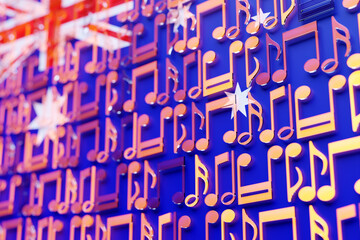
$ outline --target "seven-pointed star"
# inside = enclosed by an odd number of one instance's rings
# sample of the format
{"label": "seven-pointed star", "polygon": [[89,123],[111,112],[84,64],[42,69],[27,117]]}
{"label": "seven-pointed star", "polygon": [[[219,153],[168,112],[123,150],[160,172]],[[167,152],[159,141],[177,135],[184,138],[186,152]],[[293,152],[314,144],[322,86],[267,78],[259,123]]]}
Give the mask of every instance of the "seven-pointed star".
{"label": "seven-pointed star", "polygon": [[69,120],[61,112],[61,108],[64,103],[65,99],[63,96],[60,96],[55,88],[48,88],[46,95],[43,99],[42,103],[34,102],[33,105],[36,114],[36,118],[32,120],[28,127],[29,130],[33,130],[37,129],[38,130],[36,142],[37,146],[41,144],[47,135],[53,141],[56,137],[56,130],[57,126],[65,124]]}
{"label": "seven-pointed star", "polygon": [[[231,93],[225,92],[225,93],[227,96],[229,98],[234,95],[235,95],[235,101],[237,109],[237,111],[240,111],[246,118],[247,116],[246,110],[245,106],[252,102],[248,98],[248,94],[251,89],[251,87],[243,91],[241,91],[239,84],[238,82],[235,91],[235,93]],[[235,113],[232,109],[231,119],[233,118]]]}
{"label": "seven-pointed star", "polygon": [[264,13],[260,7],[260,13],[259,15],[261,16],[256,15],[256,16],[250,18],[253,19],[255,21],[257,21],[259,16],[259,19],[260,24],[263,24],[266,19],[270,14],[270,12]]}
{"label": "seven-pointed star", "polygon": [[173,33],[174,32],[178,32],[178,27],[179,29],[180,25],[184,28],[186,24],[187,19],[191,18],[193,22],[191,28],[194,28],[195,23],[196,25],[196,20],[194,14],[189,11],[191,4],[185,5],[184,4],[182,1],[179,1],[176,9],[170,9],[167,22],[169,24],[174,23]]}

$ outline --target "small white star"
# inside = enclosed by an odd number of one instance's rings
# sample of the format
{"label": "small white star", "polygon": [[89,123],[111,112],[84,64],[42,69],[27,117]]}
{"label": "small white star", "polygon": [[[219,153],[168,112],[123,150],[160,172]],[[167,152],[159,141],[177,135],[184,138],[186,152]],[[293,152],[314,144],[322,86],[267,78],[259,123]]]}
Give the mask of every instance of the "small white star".
{"label": "small white star", "polygon": [[[235,102],[237,109],[237,111],[240,111],[246,118],[247,116],[246,110],[245,106],[252,102],[252,101],[248,99],[248,94],[251,89],[251,87],[243,91],[241,91],[239,84],[238,82],[234,93],[225,92],[225,93],[230,100],[231,95],[232,96],[235,95]],[[232,119],[236,113],[233,112],[235,111],[232,111],[231,118]],[[230,105],[229,107],[231,107]]]}
{"label": "small white star", "polygon": [[271,12],[264,13],[260,7],[260,16],[256,15],[256,16],[250,18],[254,20],[254,21],[258,21],[258,17],[259,19],[260,24],[263,24],[268,16],[269,16]]}
{"label": "small white star", "polygon": [[176,9],[170,9],[169,12],[167,19],[167,23],[169,24],[174,23],[173,33],[174,31],[174,33],[178,32],[178,28],[181,26],[184,28],[186,25],[187,19],[191,18],[192,22],[191,28],[192,30],[195,28],[196,20],[194,14],[189,11],[191,4],[185,5],[182,1],[178,1],[178,5]]}
{"label": "small white star", "polygon": [[28,129],[31,130],[37,129],[38,130],[36,142],[37,146],[41,144],[47,135],[53,141],[56,137],[56,128],[58,125],[62,125],[66,123],[69,119],[61,113],[61,108],[65,101],[64,97],[59,95],[56,88],[48,88],[46,95],[43,99],[42,103],[34,102],[33,105],[36,114],[36,118],[32,120],[30,124],[28,125]]}

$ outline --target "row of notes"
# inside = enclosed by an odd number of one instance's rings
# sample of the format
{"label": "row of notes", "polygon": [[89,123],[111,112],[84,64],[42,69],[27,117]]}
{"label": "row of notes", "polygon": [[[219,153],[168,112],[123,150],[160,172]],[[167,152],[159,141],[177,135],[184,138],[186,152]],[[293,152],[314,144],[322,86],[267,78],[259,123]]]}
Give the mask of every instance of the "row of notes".
{"label": "row of notes", "polygon": [[[284,164],[286,172],[283,177],[286,184],[287,201],[291,203],[298,199],[305,203],[317,200],[324,202],[330,202],[336,199],[339,190],[335,165],[343,156],[360,151],[360,136],[343,139],[328,143],[328,152],[318,148],[312,141],[308,141],[308,149],[297,143],[291,143],[285,148],[275,145],[269,148],[267,152],[267,176],[265,181],[249,184],[244,184],[245,178],[251,176],[251,169],[259,167],[261,159],[257,159],[247,153],[243,153],[236,157],[234,151],[225,152],[214,157],[214,166],[206,165],[204,159],[195,154],[194,159],[194,190],[186,188],[187,182],[193,180],[185,178],[186,161],[183,157],[168,160],[155,164],[145,160],[143,164],[133,160],[130,164],[120,163],[111,175],[115,176],[115,190],[105,193],[100,190],[107,178],[107,173],[104,169],[94,166],[79,171],[69,168],[65,171],[59,170],[40,174],[32,173],[30,182],[28,203],[20,210],[24,216],[40,216],[46,207],[48,211],[63,214],[71,212],[75,214],[95,212],[118,208],[120,201],[126,201],[126,210],[136,209],[141,211],[147,209],[157,209],[161,206],[160,202],[161,190],[169,185],[160,186],[164,184],[162,179],[172,173],[179,177],[177,190],[172,188],[172,202],[177,205],[183,204],[189,207],[195,207],[204,202],[207,207],[214,207],[220,204],[229,205],[235,203],[239,205],[258,204],[275,199],[273,192],[276,186],[273,180],[273,171],[280,164]],[[22,187],[22,177],[18,175],[13,175],[9,183],[3,180],[1,182],[1,192],[8,192],[7,200],[1,202],[0,216],[11,215],[14,211],[17,188]],[[48,203],[44,201],[44,194],[50,185],[56,185],[55,194]],[[360,178],[353,183],[354,192],[360,195]],[[296,166],[299,161],[305,161],[309,168],[309,172]],[[121,187],[126,187],[127,194],[121,200],[119,195]],[[231,186],[223,186],[223,182],[230,183]],[[308,151],[308,156],[304,156],[304,151]],[[120,186],[120,180],[126,182]],[[141,178],[144,182],[139,182]]]}
{"label": "row of notes", "polygon": [[[156,224],[153,219],[142,212],[140,218],[135,214],[131,213],[104,218],[99,215],[95,215],[73,216],[68,223],[60,220],[52,216],[39,219],[36,226],[31,218],[18,218],[2,221],[0,225],[1,229],[0,235],[1,239],[6,240],[11,238],[19,240],[22,239],[56,239],[57,234],[62,236],[65,231],[69,234],[68,239],[72,240],[76,239],[75,236],[80,236],[80,239],[94,239],[98,240],[105,239],[114,239],[116,230],[120,226],[124,236],[128,236],[128,240],[138,239],[152,239],[156,238],[160,240],[165,239],[187,239],[190,233],[195,231],[198,226],[192,223],[192,217],[187,215],[177,216],[176,212],[169,212],[160,215],[156,218],[158,229],[155,228]],[[299,222],[303,215],[295,206],[286,207],[268,210],[260,211],[257,218],[246,209],[242,209],[240,214],[237,210],[230,209],[226,209],[221,212],[211,210],[206,213],[204,224],[205,224],[204,235],[206,240],[217,239],[223,240],[228,239],[236,240],[241,238],[244,239],[265,239],[269,237],[269,231],[267,227],[286,222],[290,223],[289,230],[284,233],[290,239],[296,240],[305,237],[299,232],[306,226],[299,226]],[[321,237],[323,239],[329,239],[333,236],[337,236],[338,239],[342,239],[347,231],[348,221],[358,218],[358,208],[356,204],[351,204],[336,208],[336,234],[330,232],[330,221],[322,216],[323,213],[312,205],[308,206],[309,238],[314,239]],[[240,225],[236,230],[231,226]],[[69,228],[67,232],[65,228]]]}

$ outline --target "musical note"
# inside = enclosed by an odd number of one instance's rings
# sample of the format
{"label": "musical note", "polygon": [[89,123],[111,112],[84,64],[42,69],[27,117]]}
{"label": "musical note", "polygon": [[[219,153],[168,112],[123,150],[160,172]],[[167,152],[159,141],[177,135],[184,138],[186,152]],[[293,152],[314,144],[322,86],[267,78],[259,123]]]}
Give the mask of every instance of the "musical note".
{"label": "musical note", "polygon": [[[134,22],[138,19],[139,15],[140,7],[140,0],[134,0],[134,2],[128,2],[133,4],[130,5],[130,7],[133,6],[133,9],[125,12],[123,12],[118,15],[117,16],[117,20],[123,23],[127,21],[127,20],[130,22]],[[127,4],[126,7],[129,7]]]}
{"label": "musical note", "polygon": [[243,207],[242,212],[242,216],[243,222],[242,226],[243,234],[243,239],[247,239],[247,225],[250,225],[253,231],[253,233],[252,240],[256,240],[258,234],[258,230],[257,226],[254,221],[250,218],[246,212],[246,211]]}
{"label": "musical note", "polygon": [[[197,50],[197,66],[198,74],[197,78],[198,80],[197,85],[189,89],[188,94],[188,96],[192,99],[198,99],[202,92],[202,79],[201,75],[202,71],[202,55],[201,50]],[[184,77],[186,76],[184,73]],[[194,57],[195,59],[195,56]]]}
{"label": "musical note", "polygon": [[150,120],[148,115],[147,114],[143,114],[139,117],[138,122],[138,133],[137,140],[138,138],[137,149],[137,158],[141,158],[154,155],[159,154],[164,152],[164,144],[165,124],[165,120],[167,120],[171,118],[173,114],[173,109],[170,107],[166,107],[161,110],[160,117],[160,137],[158,137],[151,139],[146,140],[142,140],[142,128],[143,128],[149,125]]}
{"label": "musical note", "polygon": [[[227,209],[223,211],[221,215],[221,240],[225,240],[226,239],[226,235],[225,224],[230,224],[234,222],[236,218],[236,214],[234,210],[230,209]],[[236,240],[236,239],[233,233],[229,232],[230,238],[232,240]]]}
{"label": "musical note", "polygon": [[263,182],[247,185],[242,185],[242,168],[249,167],[253,159],[250,154],[244,153],[239,156],[237,160],[238,190],[238,204],[240,205],[265,201],[273,199],[272,180],[272,160],[279,160],[283,154],[283,149],[279,146],[275,145],[270,148],[267,153],[268,176],[268,180]]}
{"label": "musical note", "polygon": [[173,133],[174,137],[174,153],[178,153],[178,149],[179,149],[181,145],[184,141],[187,135],[187,131],[185,125],[183,124],[179,125],[181,126],[181,136],[179,139],[178,134],[178,119],[179,117],[183,117],[186,113],[187,112],[187,108],[186,105],[182,104],[178,104],[174,109],[174,135]]}
{"label": "musical note", "polygon": [[110,151],[111,152],[115,152],[117,145],[117,138],[118,134],[117,131],[110,118],[106,118],[105,123],[105,138],[104,140],[105,146],[103,151],[97,152],[95,148],[95,150],[90,150],[87,155],[87,156],[90,161],[94,161],[95,160],[99,163],[104,163],[108,160]]}
{"label": "musical note", "polygon": [[146,218],[145,214],[143,213],[141,213],[141,240],[145,240],[145,238],[149,240],[152,240],[154,236],[154,231],[151,225]]}
{"label": "musical note", "polygon": [[[259,120],[259,124],[258,131],[260,131],[263,125],[263,119],[262,115],[263,113],[263,109],[260,103],[254,99],[250,92],[248,94],[249,103],[248,104],[248,126],[249,131],[248,132],[244,132],[239,135],[237,139],[238,143],[242,145],[247,145],[251,142],[253,138],[252,131],[252,118],[254,114]],[[254,108],[254,104],[258,108],[256,109]]]}
{"label": "musical note", "polygon": [[130,214],[126,214],[107,218],[107,229],[106,233],[107,239],[111,239],[111,231],[112,227],[127,225],[128,225],[129,230],[128,232],[129,240],[133,240],[133,223],[134,225],[133,218],[133,214],[129,213]]}
{"label": "musical note", "polygon": [[116,71],[112,71],[108,73],[106,77],[106,87],[105,106],[105,115],[110,115],[110,111],[114,110],[114,107],[118,101],[118,94],[116,89],[111,87],[111,85],[117,83],[118,81],[118,74]]}
{"label": "musical note", "polygon": [[[174,95],[174,98],[176,102],[182,102],[184,101],[186,97],[187,87],[187,78],[188,74],[187,73],[189,65],[192,65],[196,60],[195,55],[197,54],[194,52],[191,53],[183,57],[183,89],[177,89],[177,90]],[[201,80],[200,81],[201,83]]]}
{"label": "musical note", "polygon": [[228,108],[232,108],[233,114],[234,112],[233,123],[233,130],[228,131],[223,135],[223,139],[225,143],[231,144],[235,142],[237,135],[237,110],[236,97],[235,95],[232,95],[206,103],[206,138],[202,138],[197,141],[196,144],[196,148],[201,151],[204,151],[208,149],[210,144],[210,112],[221,109]]}
{"label": "musical note", "polygon": [[154,0],[150,0],[149,4],[148,2],[147,4],[148,0],[142,0],[141,7],[141,12],[143,16],[147,17],[151,17],[153,15],[154,9],[154,4],[155,6],[154,2],[155,2]]}
{"label": "musical note", "polygon": [[91,238],[91,236],[90,234],[86,234],[86,228],[92,227],[94,223],[94,219],[93,217],[89,215],[86,215],[82,217],[82,218],[78,216],[75,216],[71,219],[70,224],[70,240],[75,240],[75,230],[76,228],[80,228],[80,240],[83,240]]}
{"label": "musical note", "polygon": [[248,1],[249,0],[237,0],[235,1],[236,5],[236,15],[237,13],[236,22],[236,26],[229,27],[226,32],[226,34],[227,38],[232,40],[236,38],[240,35],[240,13],[243,12],[246,14],[244,24],[246,25],[249,23],[251,14],[250,13],[250,5]]}
{"label": "musical note", "polygon": [[190,194],[185,198],[185,202],[186,206],[190,207],[194,207],[198,204],[199,200],[200,186],[199,187],[200,181],[201,179],[204,183],[203,195],[207,194],[209,186],[209,174],[208,170],[204,164],[201,161],[198,156],[198,155],[195,154],[195,194]]}
{"label": "musical note", "polygon": [[[231,174],[232,192],[225,192],[221,197],[221,201],[224,205],[228,205],[232,204],[235,200],[235,191],[236,186],[235,179],[235,174],[234,151],[231,151],[231,163],[230,161],[229,152],[225,152],[225,153],[215,156],[215,194],[213,193],[209,194],[206,196],[204,201],[207,206],[212,207],[216,206],[218,202],[220,190],[219,189],[219,167],[223,164],[229,162],[230,162],[231,166]],[[231,198],[226,201],[224,200],[229,196],[231,196]]]}
{"label": "musical note", "polygon": [[[338,51],[337,42],[340,41],[346,44],[346,51],[344,55],[346,57],[348,57],[350,53],[351,49],[350,36],[349,30],[344,26],[338,22],[336,20],[334,16],[331,17],[332,26],[333,44],[334,54],[334,58],[330,58],[325,60],[322,64],[321,67],[324,72],[328,73],[332,73],[337,69],[338,65]],[[340,34],[339,30],[343,32],[346,35]]]}
{"label": "musical note", "polygon": [[92,74],[97,73],[102,73],[106,68],[107,50],[104,48],[101,49],[102,52],[101,57],[101,61],[98,62],[98,42],[99,40],[97,36],[98,27],[94,25],[89,25],[89,29],[94,32],[92,38],[93,36],[92,45],[92,60],[87,63],[86,63],[84,68],[86,73]]}
{"label": "musical note", "polygon": [[105,211],[105,210],[117,208],[119,204],[120,180],[120,177],[125,175],[127,172],[127,166],[125,163],[121,163],[116,167],[115,182],[115,190],[114,192],[102,195],[99,194],[100,188],[100,181],[104,181],[106,179],[107,173],[104,169],[99,169],[96,174],[96,182],[95,186],[96,190],[95,195],[95,205],[94,209],[96,212]]}
{"label": "musical note", "polygon": [[[270,92],[270,101],[271,123],[271,129],[266,129],[261,132],[259,137],[261,142],[265,143],[269,143],[273,142],[275,135],[275,121],[276,123],[274,107],[275,103],[282,99],[286,96],[285,86],[282,86]],[[280,129],[279,130],[277,136],[282,140],[287,140],[291,138],[294,132],[293,125],[293,120],[292,101],[291,86],[289,83],[288,88],[288,92],[287,97],[289,102],[289,122],[290,126],[285,126]],[[284,136],[282,136],[282,134],[287,131],[289,132]]]}
{"label": "musical note", "polygon": [[222,26],[215,29],[213,31],[212,35],[214,39],[218,39],[219,40],[223,38],[225,34],[226,22],[226,5],[224,0],[219,1],[213,0],[208,0],[197,5],[196,8],[196,21],[197,19],[196,28],[196,36],[191,38],[187,42],[187,47],[192,50],[196,50],[200,48],[201,30],[201,19],[202,15],[206,15],[216,10],[221,7],[222,11]]}
{"label": "musical note", "polygon": [[[262,73],[259,73],[256,78],[256,83],[259,85],[264,86],[269,82],[270,78],[271,67],[270,54],[270,46],[274,46],[276,48],[277,52],[277,54],[275,60],[279,60],[281,52],[281,49],[278,43],[269,37],[268,33],[266,33],[266,44],[267,62],[267,71]],[[275,1],[277,0],[273,0]]]}
{"label": "musical note", "polygon": [[[315,170],[315,157],[316,157],[322,161],[322,166],[321,175],[325,175],[327,171],[328,167],[328,161],[326,157],[321,151],[316,148],[312,141],[309,141],[310,167],[310,169],[311,185],[309,186],[302,187],[299,192],[298,195],[301,200],[305,202],[309,202],[313,200],[316,196],[317,183],[316,179]],[[317,194],[319,198],[319,189],[317,193]]]}
{"label": "musical note", "polygon": [[326,134],[333,133],[336,129],[335,120],[334,91],[339,91],[343,90],[346,84],[346,78],[341,75],[336,75],[331,78],[328,83],[328,84],[330,111],[328,112],[301,119],[300,116],[301,109],[300,108],[300,101],[304,101],[308,100],[311,95],[311,89],[307,86],[302,86],[296,89],[295,94],[295,107],[296,123],[297,137],[298,139]]}
{"label": "musical note", "polygon": [[157,176],[147,160],[145,160],[144,163],[144,193],[143,197],[140,197],[136,199],[135,204],[135,208],[138,210],[143,210],[148,206],[148,202],[149,198],[148,199],[149,192],[148,194],[149,188],[149,174],[151,177],[151,183],[150,188],[153,189],[156,187],[157,181]]}
{"label": "musical note", "polygon": [[[96,188],[95,190],[96,176],[96,166],[92,166],[87,168],[80,171],[79,183],[78,201],[73,204],[72,203],[71,209],[72,213],[77,214],[81,212],[88,213],[92,211],[95,205],[95,194]],[[90,191],[86,191],[85,190],[85,182],[87,178],[90,178]],[[84,193],[89,192],[89,200],[84,201]]]}
{"label": "musical note", "polygon": [[177,90],[179,81],[178,76],[179,78],[179,73],[177,69],[171,62],[169,58],[166,58],[166,76],[165,81],[166,85],[165,89],[166,89],[164,93],[160,93],[157,97],[157,102],[159,105],[163,105],[167,103],[169,101],[170,95],[169,97],[170,91],[170,80],[173,80],[174,84],[173,90],[171,90],[175,93]]}
{"label": "musical note", "polygon": [[13,229],[16,229],[16,240],[21,240],[22,238],[22,224],[23,220],[21,217],[19,218],[8,220],[2,221],[0,226],[1,226],[0,239],[2,239],[6,240],[7,232],[9,231],[13,231]]}
{"label": "musical note", "polygon": [[338,240],[343,240],[343,233],[342,222],[349,219],[357,217],[356,206],[355,204],[351,204],[343,207],[341,207],[336,209],[336,218],[337,226]]}
{"label": "musical note", "polygon": [[68,213],[69,207],[76,202],[77,196],[78,185],[77,181],[74,176],[71,169],[66,169],[66,173],[65,190],[65,194],[64,201],[59,203],[57,208],[57,212],[60,214],[64,214]]}
{"label": "musical note", "polygon": [[124,111],[128,112],[132,112],[134,111],[137,98],[137,93],[136,95],[137,87],[137,79],[141,77],[145,77],[151,74],[155,75],[154,76],[154,89],[153,91],[148,93],[145,97],[145,102],[148,104],[152,105],[156,102],[157,98],[158,90],[158,66],[157,61],[154,61],[147,64],[142,65],[132,70],[132,78],[131,95],[131,99],[126,101],[123,105],[123,107]]}
{"label": "musical note", "polygon": [[207,213],[205,217],[205,239],[208,240],[209,240],[209,224],[214,224],[218,221],[219,217],[219,215],[215,210],[211,210],[208,212]]}
{"label": "musical note", "polygon": [[260,0],[256,0],[256,20],[248,23],[246,29],[247,33],[252,34],[252,35],[257,33],[259,31],[261,23],[260,22]]}
{"label": "musical note", "polygon": [[[214,64],[216,57],[216,53],[213,51],[208,51],[204,54],[203,59],[202,67],[203,71],[203,97],[207,96],[221,92],[233,88],[234,74],[234,54],[237,55],[242,51],[243,45],[242,41],[234,41],[229,47],[229,64],[230,68],[229,72],[213,78],[208,78],[207,65]],[[213,0],[207,0],[210,1],[215,1]]]}
{"label": "musical note", "polygon": [[139,47],[137,44],[138,40],[137,41],[138,36],[144,35],[143,34],[144,30],[144,26],[142,23],[138,23],[134,26],[132,36],[132,62],[133,64],[142,62],[146,60],[154,57],[157,56],[158,50],[158,49],[159,27],[164,25],[166,21],[166,19],[165,14],[159,14],[155,17],[154,22],[154,40],[151,42],[145,45]]}
{"label": "musical note", "polygon": [[158,219],[158,240],[163,240],[163,229],[164,225],[173,224],[173,240],[177,239],[176,238],[176,212],[170,212],[159,216]]}
{"label": "musical note", "polygon": [[[137,174],[140,172],[141,168],[140,162],[134,161],[129,164],[128,168],[127,191],[127,210],[131,211],[132,206],[135,202],[140,193],[140,186],[138,181],[133,181],[133,175]],[[135,187],[135,191],[133,194],[133,183]]]}
{"label": "musical note", "polygon": [[356,72],[351,73],[348,79],[349,90],[350,106],[351,112],[351,116],[352,128],[353,132],[357,132],[359,131],[360,121],[360,116],[357,112],[356,107],[356,103],[355,92],[360,86],[360,71],[354,71]]}
{"label": "musical note", "polygon": [[316,72],[320,65],[320,61],[319,42],[318,34],[317,21],[315,21],[299,27],[282,33],[283,39],[283,55],[284,69],[277,70],[272,76],[273,81],[279,83],[283,82],[286,78],[288,69],[287,68],[287,48],[286,43],[290,41],[310,35],[314,34],[316,51],[316,58],[308,59],[304,65],[304,70],[309,73],[313,73]]}
{"label": "musical note", "polygon": [[31,174],[30,192],[29,197],[29,202],[27,205],[23,206],[22,211],[23,215],[28,216],[32,215],[33,216],[37,216],[41,215],[44,202],[45,184],[47,183],[56,182],[56,188],[55,199],[51,200],[48,205],[49,212],[56,212],[60,203],[61,199],[61,193],[62,183],[61,170],[57,170],[57,171],[41,174],[38,179],[35,173]]}
{"label": "musical note", "polygon": [[297,240],[298,236],[297,231],[297,225],[295,207],[293,206],[291,207],[281,208],[273,210],[263,211],[259,213],[259,239],[262,240],[264,239],[264,225],[265,223],[281,221],[283,220],[290,219],[292,223],[292,238],[293,240]]}
{"label": "musical note", "polygon": [[191,223],[191,218],[189,216],[183,215],[185,216],[181,216],[178,222],[178,238],[176,239],[181,240],[182,240],[182,229],[186,229],[190,227]]}
{"label": "musical note", "polygon": [[302,155],[302,148],[300,144],[296,143],[292,143],[287,146],[285,150],[286,170],[286,179],[287,185],[286,183],[287,189],[287,198],[289,203],[293,201],[293,198],[295,194],[299,189],[301,186],[303,182],[303,175],[301,171],[298,167],[295,167],[295,168],[297,175],[297,182],[293,185],[291,184],[290,163],[290,158],[295,159]]}
{"label": "musical note", "polygon": [[22,182],[22,177],[19,175],[13,175],[10,179],[9,185],[6,180],[0,180],[0,193],[4,191],[7,187],[9,190],[8,196],[7,200],[4,200],[0,202],[0,216],[5,216],[12,215],[14,210],[14,204],[15,200],[16,188],[20,186]]}
{"label": "musical note", "polygon": [[157,197],[155,198],[150,198],[148,202],[149,208],[151,209],[155,209],[159,207],[160,203],[160,182],[161,176],[164,171],[172,170],[181,167],[181,187],[181,191],[177,192],[172,196],[172,200],[174,204],[180,205],[184,201],[185,197],[185,161],[184,157],[178,157],[180,158],[170,159],[172,160],[167,160],[158,164],[157,169],[157,184],[156,182],[157,188]]}
{"label": "musical note", "polygon": [[[318,236],[325,240],[329,240],[329,229],[328,225],[324,219],[315,211],[312,205],[309,206],[310,224],[311,240],[315,240],[316,238],[316,236]],[[320,227],[321,225],[321,229]]]}
{"label": "musical note", "polygon": [[[133,112],[132,115],[132,146],[124,150],[124,158],[128,160],[132,159],[136,156],[137,150],[137,142],[138,132],[137,134],[138,128],[138,116],[137,112]],[[125,141],[121,141],[123,142],[123,146]]]}

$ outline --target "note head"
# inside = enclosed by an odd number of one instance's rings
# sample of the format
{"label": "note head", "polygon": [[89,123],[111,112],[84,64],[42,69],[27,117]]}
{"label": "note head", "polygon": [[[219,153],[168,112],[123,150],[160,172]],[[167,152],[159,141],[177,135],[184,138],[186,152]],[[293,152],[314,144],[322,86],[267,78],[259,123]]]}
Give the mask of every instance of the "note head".
{"label": "note head", "polygon": [[226,32],[226,35],[228,39],[232,40],[236,39],[239,35],[240,33],[240,29],[238,27],[234,26],[230,27]]}
{"label": "note head", "polygon": [[85,68],[85,72],[91,74],[95,73],[96,68],[96,64],[94,62],[90,61],[91,62],[86,63]]}
{"label": "note head", "polygon": [[91,150],[87,153],[87,159],[92,162],[94,162],[97,158],[97,152],[93,149]]}
{"label": "note head", "polygon": [[71,212],[74,214],[79,214],[81,212],[82,208],[80,203],[78,202],[76,202],[72,204],[71,207]]}
{"label": "note head", "polygon": [[212,210],[207,213],[205,219],[206,217],[206,222],[213,224],[217,222],[219,218],[219,215],[217,211],[213,210]]}
{"label": "note head", "polygon": [[324,72],[329,74],[334,73],[338,66],[338,62],[335,59],[331,58],[326,60],[325,60],[321,66],[321,67],[323,71]]}
{"label": "note head", "polygon": [[279,130],[277,136],[280,138],[278,139],[284,140],[288,140],[293,136],[294,130],[293,128],[286,126],[284,127],[283,127]]}
{"label": "note head", "polygon": [[202,138],[200,139],[196,142],[196,146],[197,150],[202,151],[204,151],[208,149],[209,145],[209,140],[210,139]]}
{"label": "note head", "polygon": [[123,12],[119,14],[116,16],[116,18],[118,21],[123,23],[126,22],[128,15],[128,13],[127,12]]}
{"label": "note head", "polygon": [[259,138],[261,142],[265,143],[270,144],[273,142],[275,134],[274,135],[274,130],[266,129],[267,130],[263,130],[260,134]]}
{"label": "note head", "polygon": [[354,189],[356,193],[360,195],[360,179],[356,181],[354,185]]}
{"label": "note head", "polygon": [[275,30],[276,26],[277,28],[278,22],[278,18],[274,16],[271,16],[266,18],[263,24],[264,28],[268,30]]}
{"label": "note head", "polygon": [[301,188],[298,193],[299,199],[303,201],[304,202],[310,202],[314,200],[316,195],[316,191],[314,187],[308,186],[304,186],[306,187]]}
{"label": "note head", "polygon": [[178,222],[178,225],[182,228],[186,228],[190,227],[191,223],[191,218],[189,216],[185,215],[181,217],[180,218]]}
{"label": "note head", "polygon": [[133,112],[133,111],[135,107],[135,101],[131,100],[128,100],[124,102],[123,107],[124,111],[127,112]]}
{"label": "note head", "polygon": [[194,207],[198,205],[199,201],[199,196],[198,196],[194,194],[192,194],[188,195],[185,199],[185,205],[189,207]]}
{"label": "note head", "polygon": [[316,59],[309,59],[304,65],[304,70],[309,73],[315,73],[319,67],[320,65],[320,64],[319,60],[315,58]]}
{"label": "note head", "polygon": [[71,157],[70,157],[68,162],[68,166],[73,167],[74,167],[78,166],[79,160],[77,157],[73,156]]}
{"label": "note head", "polygon": [[268,81],[269,83],[270,77],[270,73],[268,72],[265,72],[258,74],[256,78],[256,83],[261,86],[263,86],[267,85]]}
{"label": "note head", "polygon": [[257,22],[257,21],[253,21],[249,23],[246,28],[247,33],[252,34],[252,35],[258,33],[260,28],[260,23]]}
{"label": "note head", "polygon": [[277,83],[281,83],[284,82],[285,78],[286,80],[287,75],[287,71],[282,69],[280,69],[273,73],[272,77],[273,81]]}
{"label": "note head", "polygon": [[96,64],[96,70],[95,70],[98,74],[103,72],[106,68],[106,64],[102,62],[100,62]]}
{"label": "note head", "polygon": [[359,6],[359,0],[343,0],[342,3],[343,7],[351,11],[356,11]]}
{"label": "note head", "polygon": [[151,5],[146,5],[142,7],[142,11],[141,11],[143,16],[147,17],[151,17],[153,14],[153,6]]}
{"label": "note head", "polygon": [[159,207],[160,203],[160,200],[157,198],[150,198],[148,201],[148,205],[149,209],[154,210],[155,210]]}
{"label": "note head", "polygon": [[105,163],[107,160],[109,156],[109,154],[104,151],[102,151],[98,153],[96,159],[97,162],[100,163]]}
{"label": "note head", "polygon": [[90,201],[85,201],[82,205],[82,210],[84,213],[88,213],[91,212],[94,207],[95,204],[89,200]]}
{"label": "note head", "polygon": [[323,186],[319,189],[318,190],[317,195],[319,199],[320,200],[324,202],[328,202],[334,199],[335,197],[335,189],[331,186],[326,185],[324,186]]}
{"label": "note head", "polygon": [[189,88],[188,95],[191,99],[196,99],[200,96],[202,92],[201,88],[197,87],[199,86],[194,86],[196,87],[192,87],[190,90]]}
{"label": "note head", "polygon": [[31,215],[34,216],[40,216],[42,212],[42,207],[37,205],[35,206],[33,206],[31,210]]}
{"label": "note head", "polygon": [[224,27],[220,26],[220,27],[215,28],[212,33],[212,37],[217,40],[224,40],[224,37],[226,32]]}
{"label": "note head", "polygon": [[187,47],[192,50],[196,50],[199,46],[200,43],[200,39],[197,37],[192,37],[194,38],[189,39],[187,43]]}
{"label": "note head", "polygon": [[157,104],[162,105],[166,104],[169,100],[170,97],[169,96],[167,93],[162,93],[158,95],[157,99],[156,103],[157,101]]}
{"label": "note head", "polygon": [[68,204],[62,202],[62,203],[59,204],[57,211],[59,214],[66,214],[68,212],[69,206]]}
{"label": "note head", "polygon": [[180,40],[176,42],[174,46],[174,50],[179,53],[184,53],[186,49],[186,41],[184,40]]}
{"label": "note head", "polygon": [[128,20],[131,22],[133,22],[137,20],[139,16],[139,15],[138,11],[134,10],[131,10],[128,14]]}
{"label": "note head", "polygon": [[59,208],[59,204],[55,201],[57,200],[51,200],[48,205],[48,208],[50,212],[57,212]]}
{"label": "note head", "polygon": [[217,205],[218,201],[218,195],[211,193],[212,194],[208,194],[205,198],[204,201],[207,206],[209,207],[213,207]]}
{"label": "note head", "polygon": [[148,93],[145,97],[145,102],[150,105],[156,104],[155,103],[157,99],[157,95],[153,92]]}
{"label": "note head", "polygon": [[225,205],[229,205],[233,203],[235,201],[236,195],[234,193],[230,192],[228,192],[224,193],[221,197],[221,203]]}
{"label": "note head", "polygon": [[352,54],[347,60],[347,66],[352,69],[355,70],[359,69],[360,67],[360,53],[355,53],[357,54]]}
{"label": "note head", "polygon": [[186,91],[184,90],[178,90],[174,95],[174,100],[177,102],[183,102],[185,100],[186,96]]}
{"label": "note head", "polygon": [[131,147],[129,148],[128,148],[124,151],[124,155],[125,159],[129,160],[133,159],[136,155],[136,149],[135,149]]}
{"label": "note head", "polygon": [[137,200],[136,198],[135,204],[135,208],[138,210],[144,210],[147,206],[147,200],[144,198],[138,198]]}
{"label": "note head", "polygon": [[172,197],[172,201],[174,204],[179,205],[183,203],[185,198],[185,194],[182,192],[176,192]]}
{"label": "note head", "polygon": [[232,144],[236,141],[237,135],[238,134],[234,131],[227,131],[223,136],[223,140],[225,143]]}
{"label": "note head", "polygon": [[249,145],[251,143],[253,138],[251,133],[247,132],[243,132],[245,133],[241,133],[238,137],[237,140],[239,144],[244,145],[242,146]]}
{"label": "note head", "polygon": [[182,150],[185,152],[189,153],[193,151],[195,147],[195,142],[192,140],[187,140],[183,142],[182,146]]}
{"label": "note head", "polygon": [[155,11],[159,13],[161,13],[165,10],[167,6],[166,1],[160,1],[156,3],[155,6]]}

